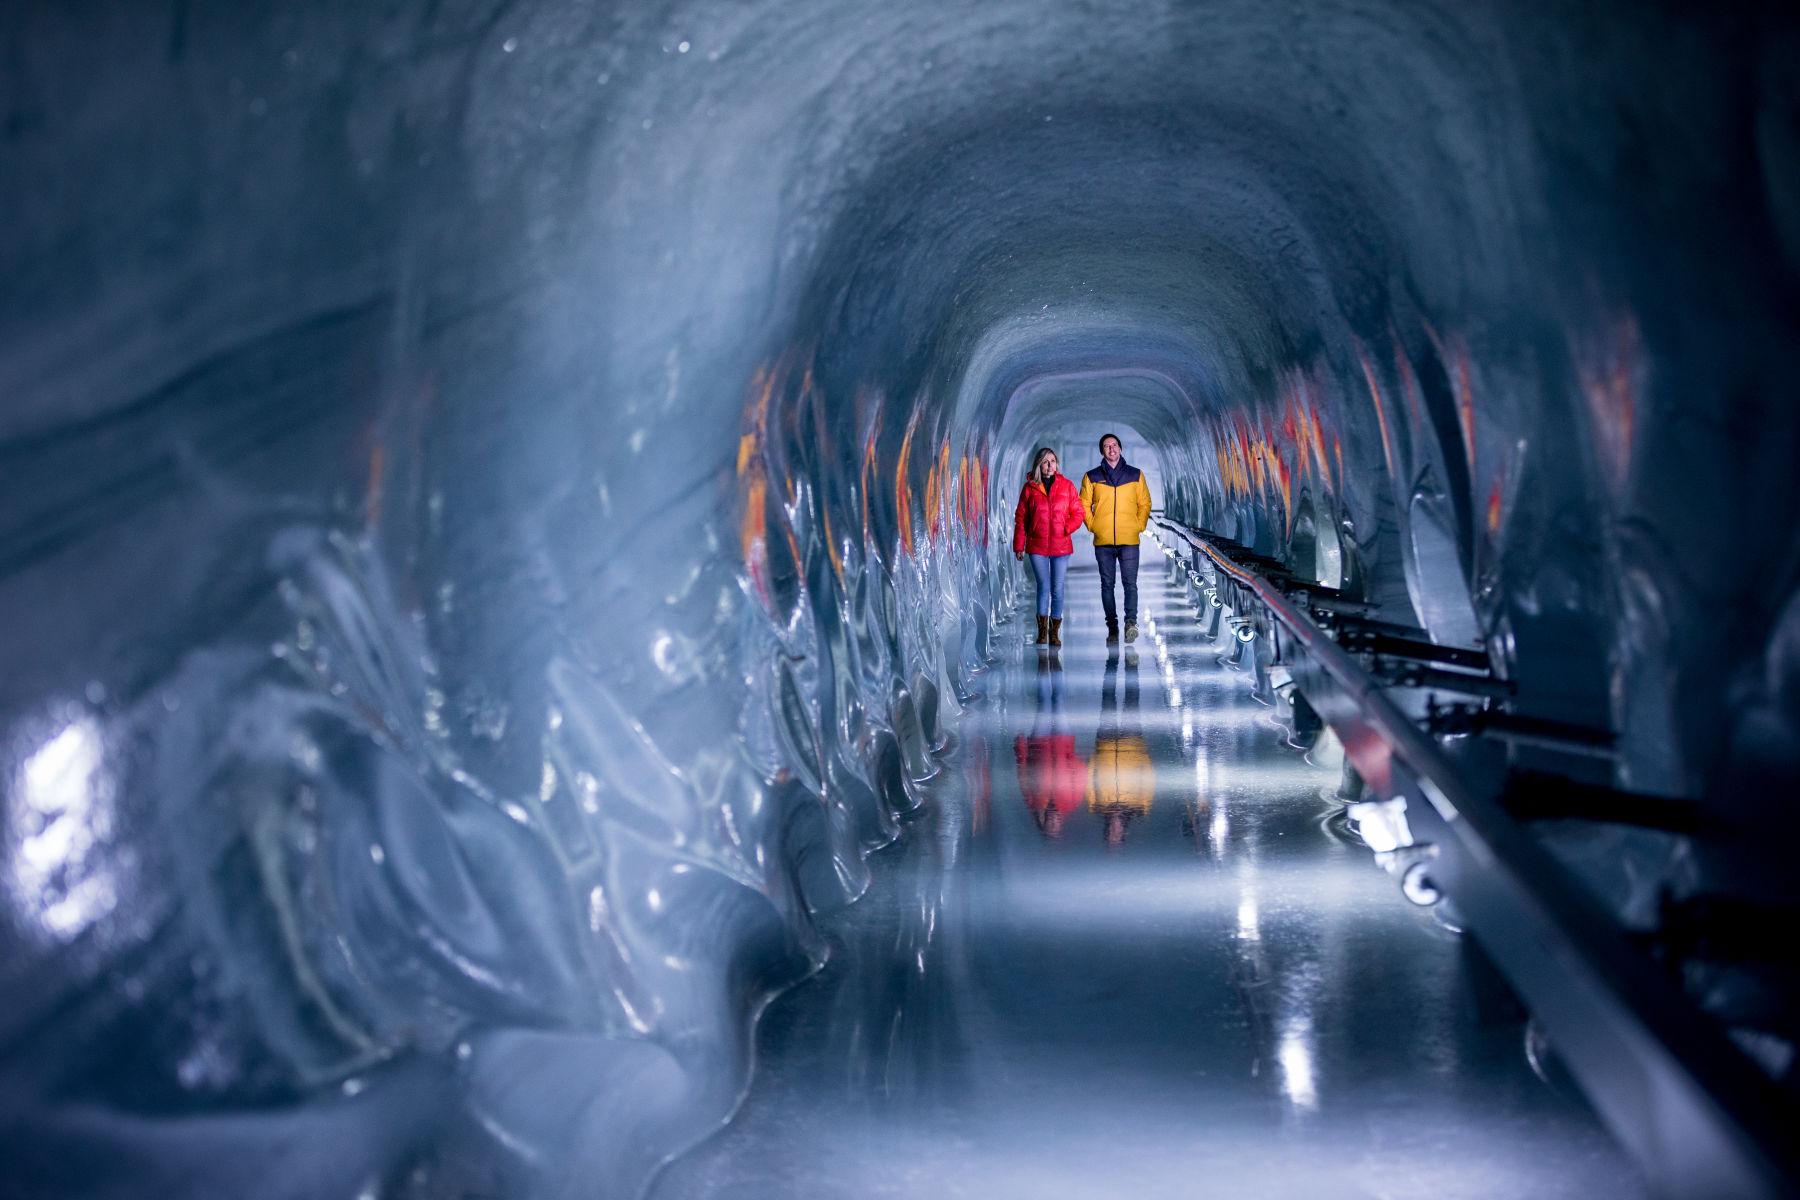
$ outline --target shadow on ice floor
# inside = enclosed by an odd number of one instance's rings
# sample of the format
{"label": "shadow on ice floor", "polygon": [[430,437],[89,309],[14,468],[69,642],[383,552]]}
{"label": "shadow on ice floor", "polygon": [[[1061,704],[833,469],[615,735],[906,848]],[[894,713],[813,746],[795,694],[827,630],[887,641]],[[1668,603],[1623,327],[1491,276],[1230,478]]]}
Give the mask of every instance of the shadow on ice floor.
{"label": "shadow on ice floor", "polygon": [[1411,904],[1331,818],[1336,772],[1329,743],[1305,758],[1200,630],[1156,549],[1144,546],[1142,635],[1134,646],[1105,646],[1096,573],[1084,540],[1069,579],[1067,645],[1054,657],[1027,644],[1031,610],[1021,607],[925,811],[900,843],[877,855],[871,892],[833,923],[831,963],[764,1014],[755,1086],[731,1125],[665,1171],[652,1193],[659,1200],[705,1197],[1349,1197],[1638,1196],[1642,1185],[1581,1102],[1538,1081],[1522,1054],[1522,1017],[1472,949]]}

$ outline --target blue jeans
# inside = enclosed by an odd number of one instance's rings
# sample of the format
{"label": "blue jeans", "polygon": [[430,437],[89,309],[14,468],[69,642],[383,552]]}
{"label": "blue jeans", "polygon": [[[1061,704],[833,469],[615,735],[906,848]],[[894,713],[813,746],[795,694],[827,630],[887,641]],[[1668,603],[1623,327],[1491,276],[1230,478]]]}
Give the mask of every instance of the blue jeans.
{"label": "blue jeans", "polygon": [[1116,620],[1114,587],[1116,576],[1123,576],[1125,618],[1128,623],[1135,623],[1138,612],[1137,574],[1141,547],[1137,544],[1096,546],[1095,550],[1102,590],[1103,609],[1109,623]]}
{"label": "blue jeans", "polygon": [[1028,553],[1027,558],[1032,568],[1037,587],[1037,615],[1061,620],[1064,610],[1064,598],[1066,578],[1071,555],[1050,556]]}

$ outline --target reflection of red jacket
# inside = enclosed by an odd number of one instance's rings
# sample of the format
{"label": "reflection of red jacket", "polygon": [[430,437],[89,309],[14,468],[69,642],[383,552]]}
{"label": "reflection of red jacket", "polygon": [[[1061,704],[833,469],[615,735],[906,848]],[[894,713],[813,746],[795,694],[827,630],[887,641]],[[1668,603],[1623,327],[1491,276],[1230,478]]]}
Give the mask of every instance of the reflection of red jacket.
{"label": "reflection of red jacket", "polygon": [[1077,752],[1073,734],[1029,736],[1020,735],[1014,740],[1020,787],[1029,808],[1035,814],[1051,808],[1065,816],[1082,806],[1087,786],[1087,764]]}
{"label": "reflection of red jacket", "polygon": [[1078,490],[1068,478],[1058,474],[1047,491],[1036,478],[1027,482],[1021,492],[1016,511],[1013,551],[1049,556],[1062,556],[1073,554],[1072,534],[1084,525],[1085,512]]}

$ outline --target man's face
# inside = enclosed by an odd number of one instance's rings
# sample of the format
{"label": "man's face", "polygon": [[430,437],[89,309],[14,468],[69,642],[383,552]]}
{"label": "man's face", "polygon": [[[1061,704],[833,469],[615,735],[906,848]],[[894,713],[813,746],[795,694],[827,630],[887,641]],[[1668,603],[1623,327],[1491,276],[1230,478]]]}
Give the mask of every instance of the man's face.
{"label": "man's face", "polygon": [[1122,458],[1122,453],[1119,441],[1114,438],[1109,438],[1104,441],[1102,448],[1102,454],[1109,467],[1115,467]]}

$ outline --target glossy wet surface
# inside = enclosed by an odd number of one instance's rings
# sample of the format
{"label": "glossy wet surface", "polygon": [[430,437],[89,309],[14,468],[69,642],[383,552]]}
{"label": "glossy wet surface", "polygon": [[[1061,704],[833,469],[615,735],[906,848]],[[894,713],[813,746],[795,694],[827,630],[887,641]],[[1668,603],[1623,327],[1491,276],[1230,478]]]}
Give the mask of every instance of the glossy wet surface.
{"label": "glossy wet surface", "polygon": [[1144,632],[1134,647],[1105,647],[1092,552],[1081,538],[1070,580],[1067,644],[1055,658],[1027,645],[1029,609],[1004,631],[1008,650],[981,683],[929,810],[876,859],[871,893],[831,922],[833,959],[818,976],[774,1001],[761,1023],[756,1083],[734,1123],[663,1173],[654,1197],[1010,1197],[1345,1196],[1349,1197],[1634,1196],[1642,1191],[1632,1170],[1581,1104],[1539,1082],[1522,1056],[1520,1015],[1468,948],[1415,907],[1331,819],[1337,772],[1328,746],[1305,758],[1200,630],[1147,539],[1141,580]]}

